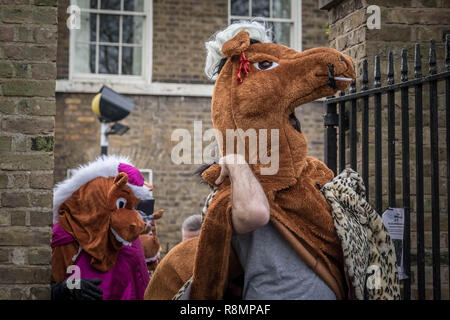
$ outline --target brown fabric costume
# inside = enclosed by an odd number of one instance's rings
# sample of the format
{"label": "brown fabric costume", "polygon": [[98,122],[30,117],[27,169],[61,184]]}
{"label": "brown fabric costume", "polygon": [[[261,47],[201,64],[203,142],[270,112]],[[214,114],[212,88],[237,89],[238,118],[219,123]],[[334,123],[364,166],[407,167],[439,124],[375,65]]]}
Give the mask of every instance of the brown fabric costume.
{"label": "brown fabric costume", "polygon": [[161,249],[157,232],[156,224],[155,220],[159,219],[163,216],[164,210],[159,210],[154,213],[154,216],[151,222],[151,233],[143,234],[139,236],[144,251],[144,255],[146,259],[155,259],[147,262],[147,267],[149,272],[153,272],[156,268],[159,262],[159,253]]}
{"label": "brown fabric costume", "polygon": [[[214,127],[225,137],[227,129],[255,129],[258,134],[258,129],[277,129],[279,133],[279,146],[268,144],[268,149],[279,150],[279,171],[273,175],[263,175],[261,169],[269,166],[259,162],[250,166],[263,187],[270,205],[270,219],[277,229],[305,262],[327,283],[339,299],[345,298],[346,292],[341,245],[335,231],[329,205],[318,189],[333,178],[332,172],[321,161],[307,156],[307,143],[304,136],[293,128],[289,121],[289,117],[297,106],[334,93],[347,87],[347,83],[337,80],[334,89],[328,82],[329,65],[334,66],[335,76],[354,78],[353,63],[349,57],[329,48],[316,48],[300,53],[284,46],[271,43],[256,43],[251,45],[247,31],[242,31],[224,44],[222,51],[227,60],[216,81],[212,101],[212,118]],[[188,262],[195,243],[182,243],[174,249],[173,256],[170,252],[157,269],[146,291],[145,299],[166,299],[173,296],[184,282],[193,276],[189,299],[222,299],[229,278],[229,260],[232,255],[231,244],[232,229],[231,218],[230,183],[228,179],[221,184],[208,209],[196,247],[194,262]],[[250,71],[241,84],[236,80],[242,51],[250,62]],[[213,185],[220,172],[219,165],[213,165],[203,173],[204,180]],[[278,63],[278,67],[266,71],[257,69],[252,63],[270,61]],[[228,154],[223,142],[217,138],[222,155]],[[250,159],[248,144],[246,144],[246,157]]]}
{"label": "brown fabric costume", "polygon": [[[78,241],[52,248],[52,281],[59,282],[65,279],[67,266],[73,264],[72,258],[78,251],[80,245],[85,252],[92,256],[91,266],[99,271],[106,272],[114,266],[118,252],[122,245],[110,231],[111,227],[126,241],[132,242],[143,232],[149,231],[138,212],[134,209],[139,200],[133,194],[132,190],[126,184],[128,180],[128,175],[122,172],[115,177],[106,178],[98,177],[85,184],[71,195],[59,208],[59,222],[64,229]],[[127,202],[124,208],[118,209],[115,201],[120,197],[125,198]]]}

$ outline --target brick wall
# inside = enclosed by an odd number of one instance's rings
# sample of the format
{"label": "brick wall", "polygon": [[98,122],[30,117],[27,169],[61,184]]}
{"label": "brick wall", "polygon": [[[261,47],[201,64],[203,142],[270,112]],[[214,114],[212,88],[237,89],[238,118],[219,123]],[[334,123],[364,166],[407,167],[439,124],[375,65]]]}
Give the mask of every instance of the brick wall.
{"label": "brick wall", "polygon": [[308,144],[308,155],[319,159],[323,161],[324,157],[324,149],[323,145],[324,141],[323,108],[323,102],[312,102],[307,104],[299,106],[295,111],[295,113],[301,124],[301,129],[307,140]]}
{"label": "brick wall", "polygon": [[328,37],[327,33],[328,17],[327,12],[319,9],[317,4],[317,0],[302,0],[302,51],[316,47],[323,46],[328,46]]}
{"label": "brick wall", "polygon": [[210,83],[204,74],[204,63],[206,55],[204,44],[215,32],[226,27],[228,22],[228,5],[227,0],[199,0],[193,1],[163,0],[153,0],[153,20],[153,81],[164,82]]}
{"label": "brick wall", "polygon": [[[395,82],[400,81],[400,56],[402,47],[408,49],[409,71],[409,79],[414,78],[413,71],[414,43],[420,43],[422,56],[422,74],[428,75],[429,40],[433,38],[436,42],[438,64],[438,73],[444,70],[444,52],[443,39],[445,34],[450,32],[450,2],[443,0],[410,0],[398,1],[376,0],[371,1],[355,0],[345,0],[336,4],[328,11],[330,27],[329,38],[331,46],[351,56],[355,61],[358,79],[357,86],[359,91],[362,74],[362,60],[368,58],[369,68],[369,87],[373,88],[373,72],[374,56],[379,54],[381,62],[382,85],[386,85],[387,56],[389,51],[393,50],[395,63]],[[446,193],[447,187],[444,180],[447,169],[445,151],[445,142],[442,140],[445,134],[445,108],[442,82],[438,88],[439,143],[440,187],[440,226],[442,298],[448,299],[448,225]],[[426,299],[432,299],[431,234],[431,191],[429,117],[429,91],[427,85],[423,89],[424,180],[426,272]],[[410,120],[411,186],[411,252],[413,265],[411,274],[413,299],[417,297],[416,254],[417,241],[416,230],[416,213],[415,146],[414,127],[415,123],[414,102],[414,90],[410,89]],[[387,97],[383,94],[382,103],[382,136],[383,208],[388,206],[387,152]],[[401,128],[400,95],[396,93],[396,179],[397,207],[402,205],[401,172]],[[369,182],[370,200],[374,200],[374,121],[372,109],[369,113]],[[367,6],[374,4],[381,8],[381,28],[371,30],[366,27],[366,21],[369,16],[366,12]],[[360,149],[360,112],[358,112],[358,141]],[[357,169],[362,170],[360,161]],[[358,153],[358,161],[362,158]],[[358,103],[359,111],[362,106]]]}
{"label": "brick wall", "polygon": [[50,255],[52,191],[53,181],[53,143],[55,104],[54,94],[56,67],[56,0],[35,0],[33,1],[0,1],[0,158],[0,299],[45,299],[50,297]]}
{"label": "brick wall", "polygon": [[[427,66],[428,56],[428,47],[430,39],[436,40],[437,56],[438,60],[442,61],[444,54],[443,40],[446,34],[450,33],[450,20],[448,16],[450,9],[450,2],[446,0],[409,0],[401,1],[379,0],[368,1],[358,0],[345,0],[329,10],[329,22],[330,26],[329,35],[330,46],[351,56],[355,61],[359,77],[361,76],[362,60],[369,57],[369,63],[373,63],[373,56],[380,55],[381,61],[381,70],[386,71],[388,51],[393,50],[397,61],[400,56],[402,47],[408,49],[408,57],[412,59],[414,44],[419,42],[422,46],[423,65]],[[366,12],[368,5],[378,5],[381,10],[381,29],[366,29],[366,21],[369,16]],[[397,63],[395,75],[396,82],[400,79],[399,65]],[[369,72],[369,82],[373,83],[373,72]],[[439,63],[439,71],[443,71],[443,63]]]}

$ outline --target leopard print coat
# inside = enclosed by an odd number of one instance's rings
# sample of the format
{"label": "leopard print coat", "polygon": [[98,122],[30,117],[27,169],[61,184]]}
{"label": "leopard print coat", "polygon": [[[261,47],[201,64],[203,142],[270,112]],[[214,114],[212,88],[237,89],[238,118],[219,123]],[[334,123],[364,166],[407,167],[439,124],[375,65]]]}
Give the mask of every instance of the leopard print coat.
{"label": "leopard print coat", "polygon": [[345,266],[357,299],[379,300],[394,299],[400,299],[399,281],[394,246],[380,216],[365,199],[365,187],[362,179],[358,173],[348,168],[328,183],[323,186],[321,190],[331,207],[336,231],[341,241],[345,262]]}

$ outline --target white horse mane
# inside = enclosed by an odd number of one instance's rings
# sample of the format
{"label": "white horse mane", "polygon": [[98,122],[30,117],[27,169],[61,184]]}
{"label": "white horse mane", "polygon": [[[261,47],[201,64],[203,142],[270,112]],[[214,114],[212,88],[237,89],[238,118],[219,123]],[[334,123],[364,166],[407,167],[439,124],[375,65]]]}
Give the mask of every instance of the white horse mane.
{"label": "white horse mane", "polygon": [[222,51],[222,45],[231,39],[242,30],[246,30],[249,34],[251,39],[257,40],[264,43],[272,42],[271,31],[267,26],[256,21],[239,21],[228,26],[226,29],[219,31],[212,36],[211,40],[205,43],[207,52],[205,68],[205,72],[208,78],[212,80],[218,79],[217,78],[216,70],[219,64],[220,60],[224,58]]}

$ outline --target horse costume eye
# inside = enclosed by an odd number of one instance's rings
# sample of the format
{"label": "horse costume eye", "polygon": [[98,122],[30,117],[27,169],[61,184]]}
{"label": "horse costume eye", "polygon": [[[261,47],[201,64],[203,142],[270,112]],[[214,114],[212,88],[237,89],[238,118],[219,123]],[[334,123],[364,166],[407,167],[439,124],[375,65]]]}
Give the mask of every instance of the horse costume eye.
{"label": "horse costume eye", "polygon": [[257,62],[259,63],[254,63],[254,65],[257,69],[262,70],[269,70],[274,68],[278,66],[279,65],[275,62],[269,61],[265,60],[267,61]]}
{"label": "horse costume eye", "polygon": [[116,205],[118,209],[124,208],[127,202],[127,200],[126,199],[121,197],[122,198],[118,198],[116,202]]}

